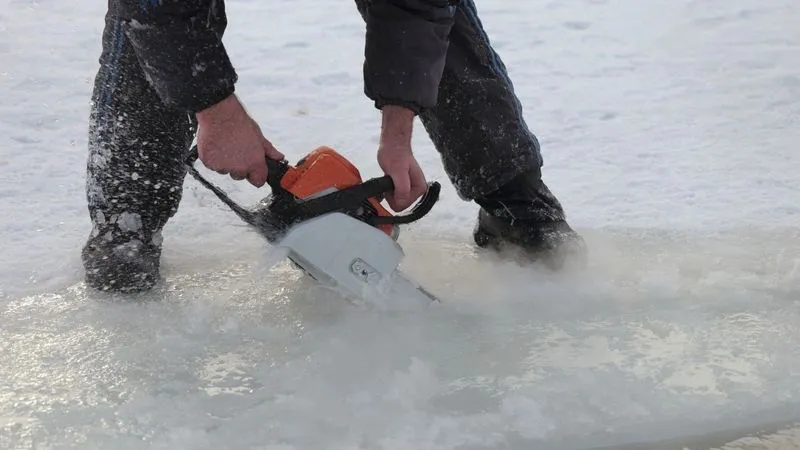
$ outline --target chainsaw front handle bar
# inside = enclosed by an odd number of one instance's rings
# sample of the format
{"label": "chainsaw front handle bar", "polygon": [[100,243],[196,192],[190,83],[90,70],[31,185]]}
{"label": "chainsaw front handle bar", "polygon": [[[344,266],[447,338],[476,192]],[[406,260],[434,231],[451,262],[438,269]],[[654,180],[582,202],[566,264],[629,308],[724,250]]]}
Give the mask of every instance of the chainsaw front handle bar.
{"label": "chainsaw front handle bar", "polygon": [[[296,211],[304,219],[320,216],[320,215],[345,209],[355,209],[370,198],[382,198],[386,192],[390,192],[395,188],[390,176],[376,178],[318,197],[310,199],[296,205]],[[375,216],[370,218],[366,221],[372,225],[387,224],[407,224],[420,219],[430,212],[439,198],[441,187],[438,182],[430,182],[425,194],[412,210],[407,213],[390,216]]]}
{"label": "chainsaw front handle bar", "polygon": [[[389,175],[381,177],[370,179],[360,184],[348,187],[325,195],[300,202],[293,205],[293,210],[297,215],[296,219],[304,220],[345,209],[355,209],[370,198],[382,198],[384,194],[394,190],[394,183]],[[428,182],[428,187],[425,193],[412,210],[407,213],[390,216],[372,216],[367,222],[373,225],[394,224],[407,224],[420,219],[429,213],[439,198],[441,187],[440,182]],[[286,190],[281,185],[281,181],[290,166],[286,160],[279,161],[266,158],[268,171],[267,183],[275,194],[287,194]],[[193,176],[205,185],[215,191],[219,191],[200,176],[194,169],[194,163],[199,157],[197,147],[193,145],[186,160]],[[240,206],[227,202],[240,216],[245,213]]]}
{"label": "chainsaw front handle bar", "polygon": [[[371,225],[392,224],[405,224],[413,222],[423,217],[429,213],[439,198],[441,187],[440,183],[434,181],[428,183],[426,191],[414,207],[408,213],[389,216],[377,216],[371,217],[368,221]],[[381,194],[392,191],[394,187],[391,177],[385,176],[377,179],[382,185],[382,187],[388,187],[388,189],[382,189]]]}

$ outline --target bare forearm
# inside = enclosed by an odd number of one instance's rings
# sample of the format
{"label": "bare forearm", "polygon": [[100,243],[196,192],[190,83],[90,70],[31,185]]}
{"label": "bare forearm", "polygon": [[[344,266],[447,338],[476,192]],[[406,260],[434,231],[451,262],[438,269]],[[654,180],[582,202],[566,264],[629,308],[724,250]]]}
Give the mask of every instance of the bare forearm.
{"label": "bare forearm", "polygon": [[244,110],[235,93],[231,95],[221,101],[198,112],[194,115],[197,119],[199,126],[204,127],[214,124],[222,123],[231,121],[235,119],[237,115]]}
{"label": "bare forearm", "polygon": [[381,146],[391,148],[406,148],[410,149],[415,114],[413,110],[404,107],[391,105],[385,105],[382,109]]}
{"label": "bare forearm", "polygon": [[402,211],[408,207],[426,191],[426,184],[424,174],[415,159],[411,148],[412,130],[416,115],[414,110],[405,107],[393,105],[385,105],[381,108],[382,114],[382,122],[380,143],[377,153],[377,159],[380,166],[393,180],[394,190],[385,197],[394,211]]}

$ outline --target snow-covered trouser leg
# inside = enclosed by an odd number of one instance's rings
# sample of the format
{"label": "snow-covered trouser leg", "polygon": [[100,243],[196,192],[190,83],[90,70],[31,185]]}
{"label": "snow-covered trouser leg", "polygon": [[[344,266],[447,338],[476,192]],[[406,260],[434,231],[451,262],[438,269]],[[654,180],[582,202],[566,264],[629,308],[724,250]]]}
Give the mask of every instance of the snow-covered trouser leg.
{"label": "snow-covered trouser leg", "polygon": [[161,230],[176,211],[181,199],[185,169],[182,162],[194,136],[194,125],[187,113],[165,107],[146,79],[131,46],[127,40],[120,20],[116,17],[112,0],[106,17],[99,71],[96,76],[92,99],[89,128],[89,147],[86,194],[93,228],[82,252],[87,283],[95,289],[121,291],[139,291],[151,288],[158,281],[161,247]]}
{"label": "snow-covered trouser leg", "polygon": [[[582,261],[585,256],[585,245],[580,236],[567,224],[563,207],[542,180],[543,160],[538,140],[525,121],[521,105],[502,59],[494,49],[480,20],[473,0],[459,0],[449,38],[445,65],[438,89],[437,105],[421,111],[419,117],[434,145],[440,154],[446,171],[458,193],[464,200],[473,200],[481,206],[475,237],[477,245],[497,247],[510,243],[523,248],[529,256],[542,260],[552,267],[561,266],[565,256],[577,256]],[[365,17],[370,0],[355,0],[359,11]]]}

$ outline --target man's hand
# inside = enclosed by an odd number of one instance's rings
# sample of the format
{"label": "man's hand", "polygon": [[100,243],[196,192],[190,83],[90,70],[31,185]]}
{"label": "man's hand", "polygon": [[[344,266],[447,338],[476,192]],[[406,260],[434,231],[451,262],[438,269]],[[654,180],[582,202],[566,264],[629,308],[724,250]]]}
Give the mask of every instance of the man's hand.
{"label": "man's hand", "polygon": [[224,100],[196,114],[198,125],[197,143],[199,158],[207,168],[222,174],[229,174],[235,181],[247,178],[250,183],[257,187],[264,186],[267,178],[267,168],[265,156],[279,161],[285,157],[264,137],[258,124],[251,118],[234,94]]}
{"label": "man's hand", "polygon": [[377,157],[381,169],[392,178],[395,188],[393,192],[386,195],[386,199],[389,205],[395,212],[399,212],[411,206],[418,198],[424,194],[427,188],[425,177],[412,152],[411,145],[411,139],[414,117],[413,111],[400,107],[387,105],[382,108],[383,120],[381,137]]}

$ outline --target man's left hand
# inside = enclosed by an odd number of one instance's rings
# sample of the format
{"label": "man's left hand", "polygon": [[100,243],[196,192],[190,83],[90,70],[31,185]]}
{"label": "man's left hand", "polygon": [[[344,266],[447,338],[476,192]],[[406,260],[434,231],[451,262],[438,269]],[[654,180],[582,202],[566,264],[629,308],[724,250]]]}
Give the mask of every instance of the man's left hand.
{"label": "man's left hand", "polygon": [[399,212],[409,207],[426,192],[427,187],[424,175],[413,154],[411,147],[411,139],[414,117],[413,111],[399,106],[387,105],[382,108],[382,129],[377,157],[381,169],[392,178],[395,187],[394,191],[386,194],[386,199],[390,206],[395,212]]}
{"label": "man's left hand", "polygon": [[413,155],[409,145],[390,145],[380,145],[377,156],[379,165],[384,172],[392,178],[395,188],[393,192],[387,193],[386,198],[389,205],[395,212],[399,212],[409,207],[426,192],[427,187],[424,174]]}

